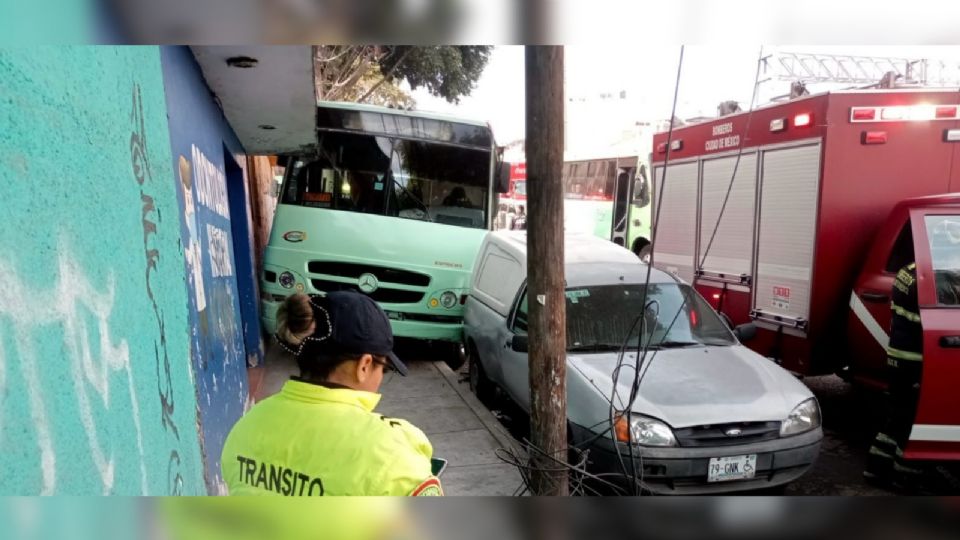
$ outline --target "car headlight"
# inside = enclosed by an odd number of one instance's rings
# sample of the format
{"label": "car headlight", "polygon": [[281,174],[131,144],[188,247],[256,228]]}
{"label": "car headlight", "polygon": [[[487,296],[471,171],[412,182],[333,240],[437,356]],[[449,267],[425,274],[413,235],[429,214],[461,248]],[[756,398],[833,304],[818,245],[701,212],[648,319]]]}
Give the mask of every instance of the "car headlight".
{"label": "car headlight", "polygon": [[454,307],[457,303],[457,296],[454,292],[450,291],[446,291],[441,295],[440,300],[441,305],[445,308],[449,309]]}
{"label": "car headlight", "polygon": [[631,414],[630,424],[628,430],[626,415],[619,412],[616,422],[615,429],[617,440],[621,442],[630,442],[644,446],[677,446],[677,441],[670,427],[663,422],[646,416]]}
{"label": "car headlight", "polygon": [[782,424],[780,432],[780,436],[794,435],[815,429],[821,425],[821,415],[818,403],[815,398],[811,398],[803,402],[793,409],[789,416]]}

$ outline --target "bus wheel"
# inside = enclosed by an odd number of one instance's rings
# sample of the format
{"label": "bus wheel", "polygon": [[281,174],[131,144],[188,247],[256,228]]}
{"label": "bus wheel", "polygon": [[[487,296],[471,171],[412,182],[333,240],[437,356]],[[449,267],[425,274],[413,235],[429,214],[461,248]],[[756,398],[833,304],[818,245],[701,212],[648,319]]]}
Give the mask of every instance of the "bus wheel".
{"label": "bus wheel", "polygon": [[651,244],[644,239],[640,238],[635,241],[633,245],[632,251],[636,254],[641,261],[645,263],[649,263],[652,250]]}
{"label": "bus wheel", "polygon": [[466,355],[463,344],[458,342],[450,343],[443,342],[439,343],[436,343],[436,347],[441,354],[443,359],[454,372],[458,371],[466,362]]}

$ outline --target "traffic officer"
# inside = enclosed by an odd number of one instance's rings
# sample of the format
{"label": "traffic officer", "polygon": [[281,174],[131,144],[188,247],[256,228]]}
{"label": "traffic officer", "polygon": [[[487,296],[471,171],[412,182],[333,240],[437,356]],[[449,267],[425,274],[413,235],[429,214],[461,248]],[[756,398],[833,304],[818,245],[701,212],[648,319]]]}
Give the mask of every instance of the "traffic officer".
{"label": "traffic officer", "polygon": [[883,427],[876,436],[869,451],[865,477],[882,483],[892,482],[906,487],[917,485],[924,473],[921,469],[904,461],[903,455],[916,415],[922,369],[923,351],[923,336],[918,302],[916,264],[910,263],[898,271],[892,290],[892,316],[891,331],[887,351],[888,393],[887,414]]}
{"label": "traffic officer", "polygon": [[373,300],[360,292],[331,292],[324,297],[290,296],[278,312],[278,342],[296,356],[302,375],[287,382],[279,393],[258,403],[235,425],[226,439],[221,462],[222,476],[231,494],[267,494],[301,496],[333,495],[443,495],[440,483],[431,470],[432,447],[423,432],[405,421],[384,416],[373,412],[381,397],[378,392],[385,371],[394,370],[405,376],[408,368],[392,353],[393,339],[388,318]]}

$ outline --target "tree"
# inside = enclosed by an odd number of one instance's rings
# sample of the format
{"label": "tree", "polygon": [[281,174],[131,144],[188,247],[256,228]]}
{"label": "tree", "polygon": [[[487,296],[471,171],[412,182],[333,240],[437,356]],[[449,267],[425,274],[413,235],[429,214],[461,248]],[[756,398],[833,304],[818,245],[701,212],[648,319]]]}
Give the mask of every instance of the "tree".
{"label": "tree", "polygon": [[492,46],[443,46],[425,47],[403,46],[320,46],[316,49],[315,62],[316,83],[318,98],[322,100],[363,102],[407,108],[414,104],[413,99],[401,89],[400,84],[405,79],[412,89],[424,87],[432,94],[456,104],[462,96],[469,95],[487,64]]}

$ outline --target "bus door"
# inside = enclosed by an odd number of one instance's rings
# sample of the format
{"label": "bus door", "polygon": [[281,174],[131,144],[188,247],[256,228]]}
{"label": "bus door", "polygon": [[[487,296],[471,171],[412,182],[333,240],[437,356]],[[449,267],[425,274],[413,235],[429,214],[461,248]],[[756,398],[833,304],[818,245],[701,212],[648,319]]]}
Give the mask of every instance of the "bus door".
{"label": "bus door", "polygon": [[614,202],[611,240],[617,244],[625,247],[628,229],[628,223],[630,203],[632,197],[633,179],[635,169],[631,167],[627,168],[619,167],[616,173],[616,182],[614,192]]}

